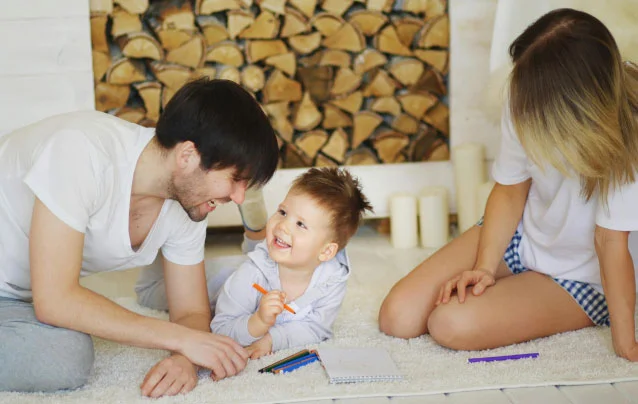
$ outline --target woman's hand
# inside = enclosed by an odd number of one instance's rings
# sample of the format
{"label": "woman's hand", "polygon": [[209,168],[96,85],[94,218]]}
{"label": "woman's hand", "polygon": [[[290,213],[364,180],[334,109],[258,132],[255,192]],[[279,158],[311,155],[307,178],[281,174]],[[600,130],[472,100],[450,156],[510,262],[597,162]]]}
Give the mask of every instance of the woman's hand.
{"label": "woman's hand", "polygon": [[448,303],[452,294],[456,290],[459,302],[462,303],[465,301],[467,287],[473,285],[472,291],[473,295],[478,296],[482,294],[486,288],[495,284],[495,279],[493,274],[487,270],[481,269],[474,269],[469,271],[465,271],[446,282],[441,288],[436,304],[436,305]]}

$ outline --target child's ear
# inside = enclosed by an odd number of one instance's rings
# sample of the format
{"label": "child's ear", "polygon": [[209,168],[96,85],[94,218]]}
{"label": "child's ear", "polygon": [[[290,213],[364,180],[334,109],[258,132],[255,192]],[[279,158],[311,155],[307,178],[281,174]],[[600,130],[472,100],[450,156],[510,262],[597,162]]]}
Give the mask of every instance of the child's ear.
{"label": "child's ear", "polygon": [[324,246],[321,250],[319,256],[319,260],[322,262],[328,261],[333,258],[334,258],[337,253],[339,249],[338,244],[333,242],[334,243],[329,243],[325,245]]}

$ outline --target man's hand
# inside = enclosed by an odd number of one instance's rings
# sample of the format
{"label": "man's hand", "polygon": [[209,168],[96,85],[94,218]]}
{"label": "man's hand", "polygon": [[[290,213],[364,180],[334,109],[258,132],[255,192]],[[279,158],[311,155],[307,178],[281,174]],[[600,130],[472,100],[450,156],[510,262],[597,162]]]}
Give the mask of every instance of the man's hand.
{"label": "man's hand", "polygon": [[197,330],[190,330],[188,337],[183,340],[182,346],[178,351],[185,356],[193,363],[207,369],[211,369],[211,376],[216,380],[220,380],[226,377],[235,375],[245,368],[248,358],[247,352],[236,342],[228,337]]}
{"label": "man's hand", "polygon": [[163,396],[172,396],[189,392],[198,384],[197,367],[184,356],[179,354],[175,354],[157,363],[154,367],[150,369],[140,387],[143,396],[155,398]]}
{"label": "man's hand", "polygon": [[285,294],[284,292],[273,290],[262,297],[259,308],[257,313],[261,321],[268,326],[271,327],[275,324],[277,316],[284,310]]}
{"label": "man's hand", "polygon": [[250,345],[246,347],[246,350],[250,356],[250,359],[258,359],[261,357],[272,353],[272,338],[270,333],[266,333],[262,338]]}

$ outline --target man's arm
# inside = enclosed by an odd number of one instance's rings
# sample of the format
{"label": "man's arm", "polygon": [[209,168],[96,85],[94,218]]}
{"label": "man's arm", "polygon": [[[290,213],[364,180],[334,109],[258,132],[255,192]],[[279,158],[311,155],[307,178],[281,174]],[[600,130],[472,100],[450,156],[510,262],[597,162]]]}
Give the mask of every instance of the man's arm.
{"label": "man's arm", "polygon": [[39,321],[56,326],[75,330],[125,344],[149,348],[180,350],[179,340],[183,333],[179,326],[163,321],[142,316],[125,309],[106,298],[81,286],[79,280],[82,262],[84,235],[68,226],[54,215],[42,202],[36,199],[34,206],[30,235],[30,257],[32,288],[35,313]]}
{"label": "man's arm", "polygon": [[181,353],[197,364],[213,370],[216,375],[223,377],[237,372],[245,367],[247,357],[245,351],[235,342],[227,338],[200,331],[192,330],[178,324],[142,316],[125,309],[102,296],[82,287],[79,283],[79,275],[81,270],[84,235],[68,226],[54,215],[37,197],[34,204],[30,235],[30,255],[32,287],[35,313],[39,321],[56,326],[75,330],[125,344],[142,347],[165,349]]}
{"label": "man's arm", "polygon": [[205,271],[204,262],[190,266],[177,265],[164,258],[163,261],[166,291],[168,303],[170,321],[193,329],[210,332],[211,313]]}
{"label": "man's arm", "polygon": [[[187,266],[179,265],[163,258],[164,282],[169,309],[170,321],[189,328],[209,332],[211,318],[210,305],[207,290],[204,263]],[[197,384],[198,379],[197,372],[198,367],[191,362],[184,356],[179,353],[175,353],[171,356],[158,362],[147,374],[140,387],[143,395],[155,398],[166,395],[170,396],[191,391]]]}
{"label": "man's arm", "polygon": [[601,271],[601,277],[610,315],[613,346],[618,355],[632,361],[638,361],[638,346],[636,342],[634,313],[636,296],[634,266],[628,247],[629,231],[617,231],[597,226],[595,232],[595,244]]}

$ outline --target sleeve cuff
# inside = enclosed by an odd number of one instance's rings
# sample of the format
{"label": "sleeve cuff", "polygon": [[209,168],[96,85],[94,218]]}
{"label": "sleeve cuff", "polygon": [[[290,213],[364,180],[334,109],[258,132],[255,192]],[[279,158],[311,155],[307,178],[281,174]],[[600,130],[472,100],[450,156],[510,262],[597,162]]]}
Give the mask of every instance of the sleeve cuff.
{"label": "sleeve cuff", "polygon": [[204,261],[205,256],[203,251],[195,257],[193,256],[186,257],[171,253],[162,249],[162,255],[169,261],[175,264],[187,266],[194,265],[198,264]]}
{"label": "sleeve cuff", "polygon": [[46,192],[42,192],[33,185],[28,177],[24,181],[27,186],[31,189],[34,194],[54,215],[68,226],[81,233],[85,233],[87,224],[77,220],[67,213],[57,204],[53,200]]}
{"label": "sleeve cuff", "polygon": [[494,181],[502,185],[513,185],[521,183],[532,177],[529,175],[509,176],[501,174],[500,170],[494,168],[492,171],[492,176]]}
{"label": "sleeve cuff", "polygon": [[285,345],[285,338],[282,332],[276,327],[272,327],[269,331],[272,341],[272,351],[274,352],[283,349],[288,347],[286,346]]}
{"label": "sleeve cuff", "polygon": [[240,345],[245,346],[250,345],[260,339],[252,336],[248,330],[248,324],[249,316],[244,316],[243,318],[237,321],[236,325],[237,337],[237,341]]}

